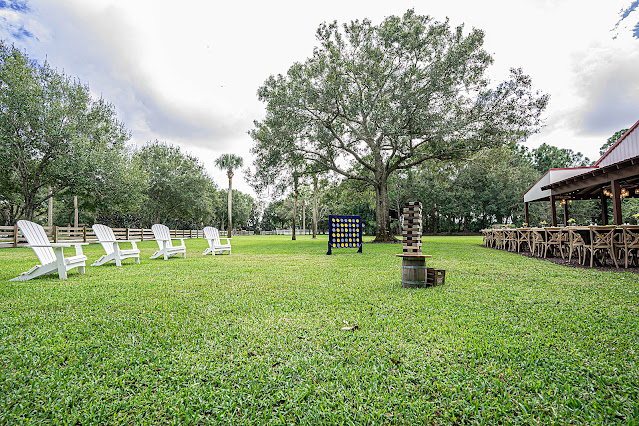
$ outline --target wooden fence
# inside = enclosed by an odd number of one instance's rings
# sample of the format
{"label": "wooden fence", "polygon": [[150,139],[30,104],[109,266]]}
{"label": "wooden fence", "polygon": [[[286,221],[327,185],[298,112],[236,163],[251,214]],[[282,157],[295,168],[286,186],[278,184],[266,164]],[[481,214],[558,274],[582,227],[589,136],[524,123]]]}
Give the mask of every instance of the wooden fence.
{"label": "wooden fence", "polygon": [[[79,241],[93,243],[98,241],[91,227],[62,227],[54,226],[52,227],[44,227],[45,231],[51,242],[56,242]],[[16,224],[15,226],[0,226],[0,248],[14,247],[18,247],[26,244],[26,240],[23,236]],[[155,239],[151,229],[129,228],[112,228],[117,240],[138,240],[142,241]],[[203,238],[203,230],[170,230],[171,236],[175,238]]]}

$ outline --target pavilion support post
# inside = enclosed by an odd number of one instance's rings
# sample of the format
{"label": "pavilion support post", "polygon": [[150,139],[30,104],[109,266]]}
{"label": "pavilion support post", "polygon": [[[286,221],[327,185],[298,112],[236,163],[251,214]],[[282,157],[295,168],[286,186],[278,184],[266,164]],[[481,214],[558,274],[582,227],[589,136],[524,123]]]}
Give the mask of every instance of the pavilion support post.
{"label": "pavilion support post", "polygon": [[568,201],[566,200],[564,200],[565,202],[563,206],[563,213],[564,217],[563,219],[564,227],[568,226],[568,217],[569,213],[568,208]]}
{"label": "pavilion support post", "polygon": [[550,197],[551,217],[551,223],[553,227],[556,227],[557,225],[556,203],[556,199],[555,195],[551,195]]}
{"label": "pavilion support post", "polygon": [[524,203],[525,217],[525,222],[528,224],[530,224],[529,211],[529,207],[528,202],[526,202]]}
{"label": "pavilion support post", "polygon": [[613,198],[612,196],[613,202],[613,216],[615,225],[622,225],[621,198],[621,189],[620,184],[618,180],[612,180],[611,183]]}
{"label": "pavilion support post", "polygon": [[601,196],[601,203],[602,221],[602,225],[608,225],[607,197],[606,196],[602,191]]}

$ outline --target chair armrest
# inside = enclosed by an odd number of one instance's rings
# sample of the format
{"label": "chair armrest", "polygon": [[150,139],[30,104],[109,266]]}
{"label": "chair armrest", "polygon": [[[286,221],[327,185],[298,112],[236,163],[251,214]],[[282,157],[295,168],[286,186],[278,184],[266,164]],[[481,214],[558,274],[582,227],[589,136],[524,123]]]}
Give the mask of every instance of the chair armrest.
{"label": "chair armrest", "polygon": [[233,238],[221,237],[220,236],[220,241],[221,239],[225,239],[227,240],[227,244],[228,244],[228,240],[229,241]]}
{"label": "chair armrest", "polygon": [[89,244],[87,243],[76,243],[72,245],[76,246],[75,247],[76,256],[84,255],[83,254],[82,246],[85,245]]}
{"label": "chair armrest", "polygon": [[181,245],[185,245],[185,244],[184,240],[188,238],[173,238],[173,240],[179,240],[181,241]]}
{"label": "chair armrest", "polygon": [[71,242],[69,243],[59,243],[39,244],[28,244],[27,247],[49,247],[53,248],[60,247],[68,247],[80,245],[87,245],[90,243],[77,243]]}

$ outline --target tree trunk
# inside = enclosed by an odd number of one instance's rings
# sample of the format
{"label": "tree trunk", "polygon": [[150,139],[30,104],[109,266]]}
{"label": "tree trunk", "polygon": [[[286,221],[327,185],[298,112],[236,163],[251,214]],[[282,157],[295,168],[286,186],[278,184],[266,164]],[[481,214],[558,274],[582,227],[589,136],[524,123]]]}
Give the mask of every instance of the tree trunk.
{"label": "tree trunk", "polygon": [[292,240],[296,240],[296,224],[297,204],[297,193],[295,193],[294,198],[293,212],[292,229]]}
{"label": "tree trunk", "polygon": [[386,176],[379,180],[375,188],[376,192],[376,228],[377,226],[375,242],[385,242],[396,241],[390,229],[389,206],[387,184]]}
{"label": "tree trunk", "polygon": [[78,204],[78,200],[77,196],[74,196],[73,198],[74,210],[74,226],[76,229],[79,225],[79,217]]}
{"label": "tree trunk", "polygon": [[432,210],[433,230],[433,234],[435,235],[438,233],[439,229],[438,230],[439,220],[437,216],[437,211],[435,207],[434,206]]}
{"label": "tree trunk", "polygon": [[302,200],[302,235],[306,235],[306,226],[305,209],[305,200]]}
{"label": "tree trunk", "polygon": [[313,239],[317,239],[317,219],[318,215],[317,204],[318,179],[316,175],[314,175],[313,180],[314,185],[313,192],[313,218],[312,231],[313,235],[312,237]]}
{"label": "tree trunk", "polygon": [[48,189],[48,193],[49,197],[48,202],[48,218],[47,223],[49,227],[53,226],[53,203],[52,192],[52,188],[49,184]]}
{"label": "tree trunk", "polygon": [[293,211],[292,232],[292,240],[296,240],[296,225],[297,203],[299,194],[298,185],[298,177],[295,173],[293,177],[294,193],[294,202]]}
{"label": "tree trunk", "polygon": [[228,238],[232,238],[232,184],[232,180],[233,174],[230,170],[228,173],[229,184],[228,195]]}

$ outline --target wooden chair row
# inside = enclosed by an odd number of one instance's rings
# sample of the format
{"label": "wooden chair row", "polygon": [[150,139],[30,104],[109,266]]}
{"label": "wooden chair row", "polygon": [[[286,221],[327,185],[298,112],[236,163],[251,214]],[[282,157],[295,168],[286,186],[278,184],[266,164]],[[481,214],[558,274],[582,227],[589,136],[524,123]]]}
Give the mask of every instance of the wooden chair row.
{"label": "wooden chair row", "polygon": [[[21,220],[16,223],[28,242],[27,246],[32,248],[41,263],[10,281],[25,281],[41,276],[57,272],[60,279],[66,279],[68,271],[77,267],[80,274],[84,274],[85,270],[87,257],[83,254],[82,246],[88,244],[83,242],[51,243],[48,239],[45,231],[41,225],[25,220]],[[140,251],[137,247],[138,240],[117,240],[112,229],[106,225],[96,224],[92,227],[105,253],[90,266],[98,266],[113,262],[119,267],[125,259],[131,258],[135,259],[135,264],[140,264]],[[181,254],[185,259],[186,253],[185,238],[175,238],[181,241],[180,245],[173,244],[168,227],[161,224],[154,224],[152,229],[159,248],[149,259],[153,259],[163,256],[165,261],[171,256]],[[204,235],[209,245],[202,255],[227,252],[231,255],[231,247],[230,238],[226,238],[227,242],[222,245],[218,230],[212,227],[204,227]],[[63,248],[75,246],[75,256],[64,257]],[[122,249],[120,243],[131,243],[131,249]]]}
{"label": "wooden chair row", "polygon": [[617,268],[621,259],[626,269],[630,265],[639,266],[639,225],[605,226],[592,225],[585,227],[506,228],[502,229],[488,229],[482,230],[485,246],[515,252],[528,251],[538,257],[561,256],[563,260],[568,256],[568,262],[572,260],[573,255],[576,255],[580,264],[584,264],[589,256],[591,267],[597,262],[603,265],[609,258]]}

